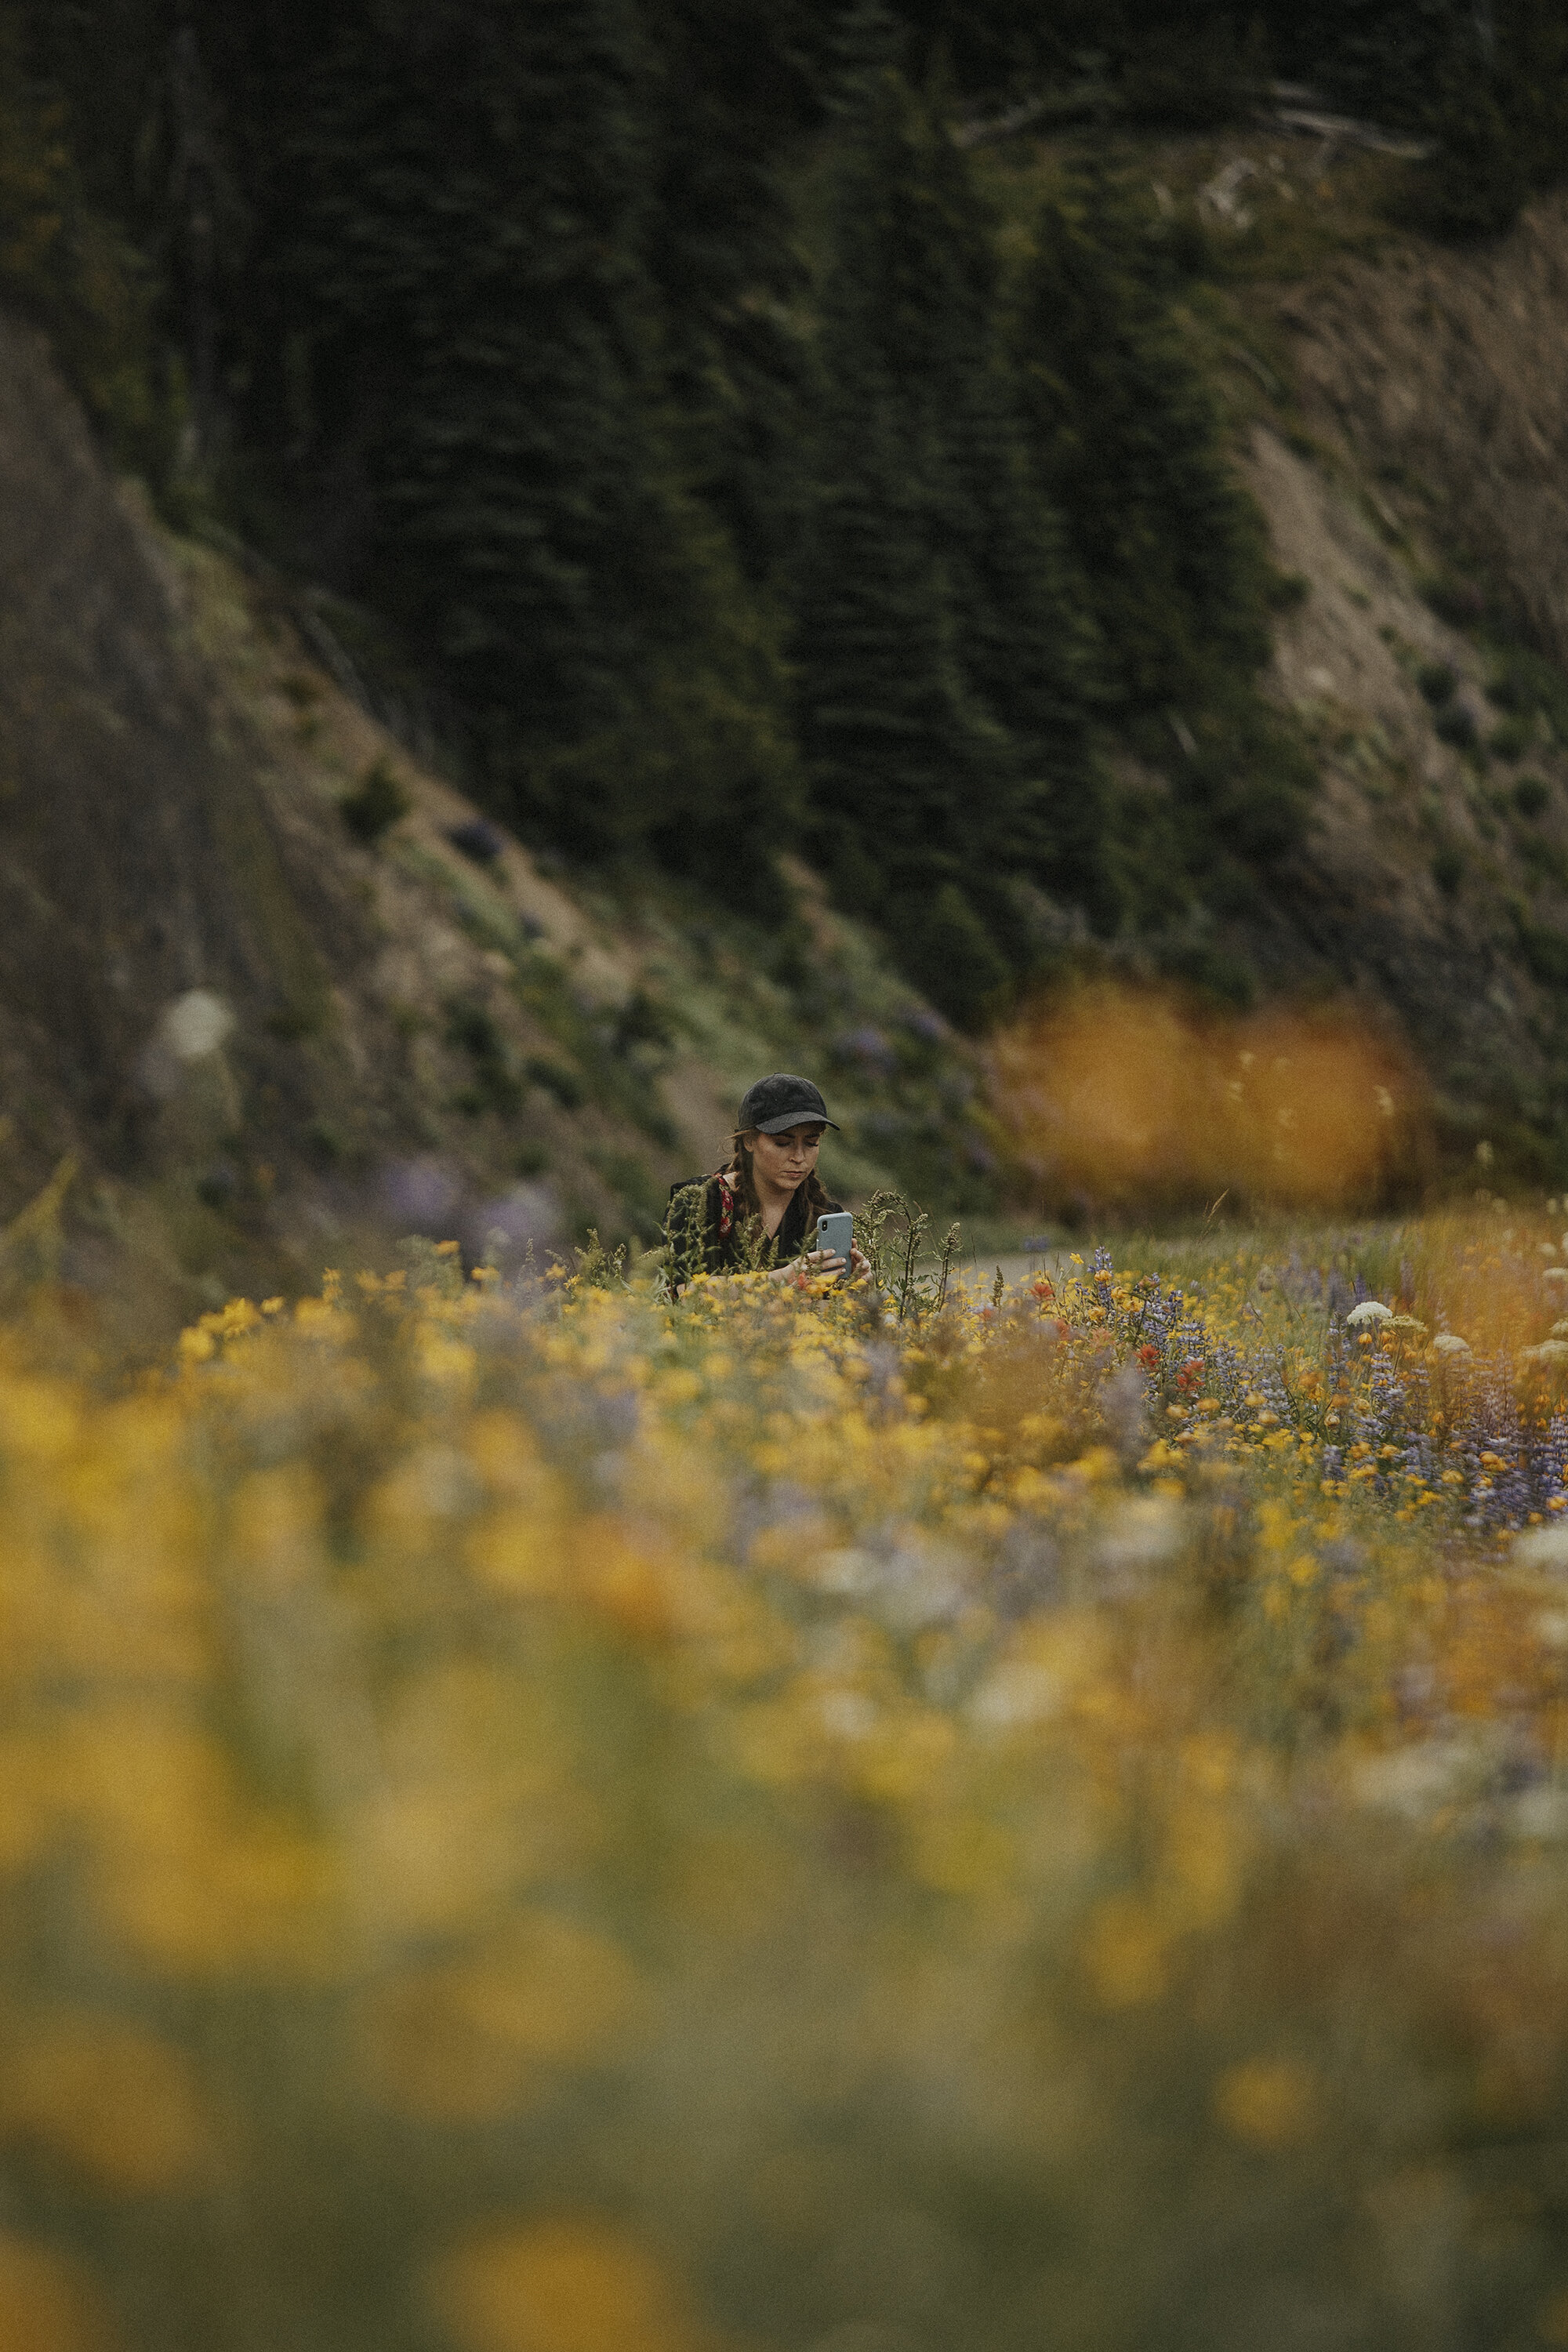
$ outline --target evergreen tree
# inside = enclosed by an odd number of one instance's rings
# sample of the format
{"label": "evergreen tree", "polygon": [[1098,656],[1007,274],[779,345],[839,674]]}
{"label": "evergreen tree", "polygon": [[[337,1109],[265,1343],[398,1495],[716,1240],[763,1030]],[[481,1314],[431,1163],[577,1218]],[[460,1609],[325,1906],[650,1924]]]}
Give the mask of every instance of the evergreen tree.
{"label": "evergreen tree", "polygon": [[842,284],[830,288],[824,325],[826,367],[818,480],[802,590],[797,649],[802,678],[801,724],[812,782],[814,835],[840,896],[911,938],[919,932],[921,905],[948,881],[960,887],[987,808],[1005,787],[1009,748],[1000,729],[973,704],[961,675],[949,583],[933,546],[929,487],[913,467],[892,380],[860,332],[861,324]]}
{"label": "evergreen tree", "polygon": [[881,915],[917,974],[959,1018],[971,1018],[1029,955],[1010,886],[1024,878],[1090,894],[1099,873],[1100,819],[1081,715],[1079,648],[1067,613],[1058,541],[1026,478],[999,357],[992,236],[962,154],[900,77],[885,72],[872,89],[841,176],[832,268],[823,291],[822,393],[814,522],[800,593],[801,722],[816,836],[842,896]]}
{"label": "evergreen tree", "polygon": [[1252,671],[1266,656],[1266,553],[1261,524],[1237,484],[1223,448],[1217,404],[1177,332],[1142,219],[1118,178],[1095,156],[1083,164],[1066,200],[1047,205],[1016,314],[1014,341],[1037,481],[1061,514],[1097,618],[1113,694],[1124,709],[1140,712],[1201,695],[1215,669]]}
{"label": "evergreen tree", "polygon": [[1499,101],[1520,152],[1520,164],[1527,189],[1543,188],[1561,179],[1568,166],[1568,15],[1557,0],[1498,0],[1495,17]]}
{"label": "evergreen tree", "polygon": [[1036,89],[1045,75],[1074,72],[1082,52],[1107,50],[1122,10],[1114,0],[1056,0],[1047,8],[1037,0],[896,0],[896,14],[906,34],[903,61],[912,77],[922,80],[939,54],[948,60],[961,89],[994,95]]}
{"label": "evergreen tree", "polygon": [[648,242],[649,265],[660,303],[665,381],[687,480],[720,520],[750,583],[767,583],[797,543],[804,488],[801,463],[808,396],[806,347],[797,315],[806,282],[793,214],[779,174],[790,144],[816,117],[819,88],[801,13],[770,0],[661,0],[647,11],[648,39],[658,57],[657,152]]}
{"label": "evergreen tree", "polygon": [[1340,103],[1360,113],[1430,137],[1437,149],[1429,167],[1415,176],[1410,210],[1418,225],[1441,235],[1462,237],[1496,235],[1508,226],[1529,193],[1560,180],[1568,167],[1568,19],[1558,0],[1407,0],[1399,7],[1369,5],[1367,0],[1310,0],[1300,8],[1273,0],[1270,26],[1276,55],[1289,70],[1307,76]]}
{"label": "evergreen tree", "polygon": [[173,467],[186,414],[181,384],[163,362],[156,329],[156,289],[153,276],[121,225],[103,208],[79,163],[59,91],[40,75],[26,11],[14,0],[0,0],[0,300],[30,315],[50,334],[58,360],[120,463],[161,487]]}
{"label": "evergreen tree", "polygon": [[1153,762],[1171,772],[1176,798],[1167,854],[1198,876],[1234,857],[1275,858],[1299,836],[1313,777],[1304,752],[1257,692],[1253,678],[1268,652],[1267,544],[1262,523],[1227,461],[1215,400],[1184,347],[1156,251],[1124,183],[1098,157],[1082,164],[1063,200],[1047,205],[1016,312],[1013,333],[1037,482],[1061,514],[1100,635],[1101,690],[1110,717]]}
{"label": "evergreen tree", "polygon": [[294,260],[326,329],[316,388],[331,439],[361,442],[374,505],[382,583],[499,744],[513,714],[536,742],[561,739],[626,711],[637,640],[634,589],[658,527],[648,497],[649,321],[636,262],[645,196],[635,23],[620,0],[543,0],[518,19],[482,0],[445,0],[388,34],[366,21],[349,29],[316,81],[302,144],[316,188],[310,238]]}
{"label": "evergreen tree", "polygon": [[886,74],[902,72],[908,43],[908,26],[888,0],[847,0],[830,37],[828,52],[831,70],[830,105],[853,116],[875,110]]}
{"label": "evergreen tree", "polygon": [[302,145],[313,182],[306,231],[289,262],[312,316],[329,330],[316,354],[313,401],[329,447],[361,453],[373,526],[367,583],[397,613],[461,710],[497,805],[516,820],[589,855],[616,854],[651,839],[689,865],[721,852],[730,875],[767,884],[766,841],[788,828],[789,759],[767,708],[774,661],[723,541],[689,492],[668,426],[657,292],[645,256],[654,173],[653,68],[631,0],[536,0],[521,14],[493,0],[448,0],[402,18],[397,37],[366,20],[346,33],[311,88]]}
{"label": "evergreen tree", "polygon": [[[1002,937],[1010,931],[1005,877],[1019,874],[1089,910],[1098,925],[1108,928],[1116,911],[1102,856],[1106,811],[1102,777],[1091,751],[1086,720],[1095,646],[1058,518],[1026,465],[1015,381],[1001,338],[997,222],[980,199],[968,162],[942,130],[941,88],[926,153],[941,233],[930,238],[927,349],[904,354],[928,387],[930,443],[940,459],[936,516],[956,618],[958,659],[970,690],[1008,737],[1010,779],[996,812],[990,886],[973,886]],[[1015,935],[1014,952],[1028,951]]]}

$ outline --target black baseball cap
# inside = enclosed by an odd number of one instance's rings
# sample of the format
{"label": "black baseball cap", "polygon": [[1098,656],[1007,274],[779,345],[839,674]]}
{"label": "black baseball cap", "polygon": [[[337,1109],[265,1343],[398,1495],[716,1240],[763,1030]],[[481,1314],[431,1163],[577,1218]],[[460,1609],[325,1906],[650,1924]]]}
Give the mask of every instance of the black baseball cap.
{"label": "black baseball cap", "polygon": [[837,1127],[828,1117],[822,1093],[810,1080],[788,1074],[775,1074],[755,1082],[748,1090],[740,1107],[738,1131],[753,1130],[771,1135],[810,1121]]}

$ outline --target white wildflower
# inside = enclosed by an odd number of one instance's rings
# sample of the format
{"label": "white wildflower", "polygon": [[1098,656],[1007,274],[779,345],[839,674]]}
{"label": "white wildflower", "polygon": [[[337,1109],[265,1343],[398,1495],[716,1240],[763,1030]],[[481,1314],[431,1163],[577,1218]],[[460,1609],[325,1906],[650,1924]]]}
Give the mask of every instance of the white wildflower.
{"label": "white wildflower", "polygon": [[1180,1548],[1186,1531],[1181,1505],[1170,1497],[1142,1496],[1129,1500],[1111,1518],[1100,1545],[1100,1564],[1109,1568],[1122,1570],[1155,1567],[1171,1558]]}
{"label": "white wildflower", "polygon": [[1434,1350],[1447,1355],[1455,1355],[1470,1352],[1469,1343],[1458,1335],[1448,1332],[1437,1334],[1432,1343]]}
{"label": "white wildflower", "polygon": [[1426,1739],[1365,1759],[1353,1770],[1354,1793],[1362,1804],[1420,1820],[1472,1792],[1475,1784],[1484,1774],[1488,1759],[1485,1738],[1472,1735]]}
{"label": "white wildflower", "polygon": [[900,1630],[913,1630],[952,1615],[963,1596],[964,1580],[960,1557],[948,1548],[927,1539],[919,1530],[912,1529],[887,1550],[847,1548],[826,1551],[815,1563],[815,1580],[823,1591],[868,1604]]}
{"label": "white wildflower", "polygon": [[1568,1282],[1568,1266],[1552,1264],[1542,1269],[1542,1280],[1549,1283],[1560,1283]]}
{"label": "white wildflower", "polygon": [[483,1501],[483,1488],[468,1461],[453,1447],[435,1445],[421,1449],[405,1466],[398,1484],[406,1483],[411,1493],[434,1517],[458,1517]]}
{"label": "white wildflower", "polygon": [[830,1735],[847,1739],[862,1739],[876,1727],[878,1711],[874,1701],[864,1693],[852,1689],[838,1688],[826,1691],[818,1701],[818,1718]]}
{"label": "white wildflower", "polygon": [[1394,1319],[1392,1309],[1379,1301],[1369,1299],[1362,1302],[1351,1310],[1346,1319],[1349,1328],[1358,1328],[1391,1322]]}
{"label": "white wildflower", "polygon": [[1559,1841],[1568,1834],[1568,1792],[1544,1783],[1525,1789],[1514,1801],[1512,1825],[1515,1834],[1525,1839]]}
{"label": "white wildflower", "polygon": [[821,1589],[835,1595],[853,1597],[873,1590],[878,1581],[878,1564],[868,1552],[854,1548],[846,1548],[828,1551],[819,1556],[816,1563],[816,1580]]}
{"label": "white wildflower", "polygon": [[1568,1339],[1557,1339],[1553,1338],[1521,1350],[1522,1360],[1555,1366],[1568,1361]]}
{"label": "white wildflower", "polygon": [[1037,1662],[1025,1657],[1003,1661],[976,1690],[968,1705],[973,1721],[987,1728],[1005,1729],[1049,1718],[1059,1712],[1068,1693],[1067,1679]]}
{"label": "white wildflower", "polygon": [[1568,1569],[1568,1514],[1523,1533],[1514,1544],[1512,1558],[1516,1565],[1545,1570]]}
{"label": "white wildflower", "polygon": [[210,991],[201,988],[190,990],[168,1006],[160,1024],[159,1042],[182,1063],[202,1059],[219,1049],[235,1024],[233,1013],[222,998]]}

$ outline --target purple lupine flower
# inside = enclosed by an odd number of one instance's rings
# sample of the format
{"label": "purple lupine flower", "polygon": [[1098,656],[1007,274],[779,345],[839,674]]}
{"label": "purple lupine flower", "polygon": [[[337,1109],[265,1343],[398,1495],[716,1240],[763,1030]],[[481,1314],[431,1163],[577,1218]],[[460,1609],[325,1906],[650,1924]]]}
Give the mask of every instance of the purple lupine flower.
{"label": "purple lupine flower", "polygon": [[1559,1412],[1554,1413],[1540,1444],[1537,1458],[1543,1501],[1550,1501],[1552,1496],[1562,1490],[1568,1469],[1568,1419]]}
{"label": "purple lupine flower", "polygon": [[[1333,1391],[1349,1391],[1332,1444],[1323,1447],[1321,1475],[1331,1485],[1343,1479],[1347,1446],[1358,1442],[1370,1449],[1373,1490],[1390,1496],[1407,1476],[1430,1483],[1445,1467],[1459,1469],[1464,1482],[1460,1525],[1477,1534],[1516,1528],[1568,1491],[1568,1412],[1555,1413],[1545,1430],[1525,1418],[1515,1364],[1505,1352],[1483,1360],[1451,1348],[1444,1354],[1440,1382],[1449,1421],[1440,1449],[1433,1437],[1434,1375],[1426,1364],[1399,1360],[1385,1343],[1367,1351],[1352,1346],[1342,1315],[1348,1292],[1293,1259],[1280,1276],[1286,1288],[1312,1289],[1331,1308],[1322,1352]],[[1238,1420],[1251,1394],[1285,1426],[1297,1420],[1287,1381],[1287,1351],[1275,1346],[1251,1354],[1233,1341],[1213,1337],[1202,1310],[1204,1296],[1148,1278],[1110,1318],[1121,1341],[1140,1350],[1147,1400],[1154,1403],[1183,1364],[1201,1359],[1209,1400]],[[1091,1260],[1095,1275],[1112,1272],[1110,1255],[1100,1246]],[[1412,1287],[1408,1266],[1401,1265],[1401,1288]],[[1367,1286],[1358,1276],[1356,1293],[1365,1301]]]}
{"label": "purple lupine flower", "polygon": [[1283,1350],[1277,1350],[1264,1360],[1256,1378],[1256,1390],[1264,1397],[1268,1410],[1274,1412],[1282,1422],[1291,1417],[1290,1401],[1283,1374]]}
{"label": "purple lupine flower", "polygon": [[1210,1391],[1225,1406],[1227,1411],[1234,1412],[1247,1389],[1246,1366],[1240,1351],[1229,1341],[1220,1341],[1210,1347],[1207,1360]]}

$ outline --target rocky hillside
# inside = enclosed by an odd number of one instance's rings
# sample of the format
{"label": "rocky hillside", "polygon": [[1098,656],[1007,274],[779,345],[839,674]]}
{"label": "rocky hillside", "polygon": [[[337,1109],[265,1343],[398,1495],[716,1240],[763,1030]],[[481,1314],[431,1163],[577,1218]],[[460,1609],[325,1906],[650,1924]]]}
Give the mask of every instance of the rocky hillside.
{"label": "rocky hillside", "polygon": [[240,1284],[313,1279],[325,1258],[416,1232],[456,1234],[473,1255],[564,1246],[595,1223],[605,1236],[653,1237],[669,1181],[716,1163],[740,1090],[760,1069],[803,1063],[821,1072],[844,1121],[832,1173],[852,1192],[901,1180],[983,1205],[994,1197],[985,1133],[974,1113],[979,1062],[794,870],[795,917],[769,937],[666,886],[616,899],[548,874],[384,731],[353,696],[353,672],[323,624],[252,564],[163,530],[135,490],[115,486],[38,337],[0,317],[0,1064],[5,1078],[0,1212],[12,1217],[59,1179],[10,1233],[10,1256],[59,1245],[62,1199],[68,1273],[122,1265],[129,1242],[186,1306]]}
{"label": "rocky hillside", "polygon": [[[1389,227],[1400,164],[1321,142],[1260,132],[1148,143],[1141,156],[1166,216],[1207,253],[1188,301],[1188,330],[1230,407],[1237,459],[1266,518],[1281,583],[1268,688],[1305,730],[1321,779],[1310,834],[1266,898],[1229,908],[1202,943],[1210,971],[1252,970],[1270,992],[1352,998],[1408,1045],[1427,1074],[1450,1168],[1475,1160],[1555,1182],[1568,1129],[1568,198],[1541,199],[1501,240],[1456,248]],[[1052,169],[1049,148],[996,168],[1025,178]]]}
{"label": "rocky hillside", "polygon": [[[763,1066],[817,1069],[845,1117],[831,1173],[852,1195],[890,1181],[984,1217],[1008,1205],[985,1113],[985,1054],[953,1035],[799,866],[789,868],[794,915],[767,932],[676,883],[617,886],[528,855],[375,720],[322,611],[238,549],[173,535],[110,471],[35,331],[0,318],[0,1218],[13,1219],[0,1266],[59,1252],[81,1280],[135,1254],[183,1307],[233,1286],[312,1278],[325,1258],[439,1228],[478,1254],[564,1246],[586,1232],[651,1238],[668,1182],[715,1161],[738,1091]],[[1197,976],[1251,971],[1269,993],[1354,1000],[1425,1066],[1452,1168],[1475,1160],[1554,1180],[1568,1112],[1568,199],[1543,199],[1497,245],[1449,249],[1385,227],[1363,158],[1326,164],[1315,147],[1239,137],[1149,144],[1159,202],[1209,242],[1189,325],[1230,406],[1238,461],[1267,519],[1281,590],[1269,689],[1306,730],[1322,779],[1310,837],[1271,889],[1207,919]],[[1022,142],[994,161],[999,181],[1050,172],[1050,147]],[[1171,964],[1131,938],[1091,953],[1136,971]],[[1159,793],[1171,780],[1123,761],[1123,789]],[[1059,1204],[1014,1197],[1031,1221]]]}
{"label": "rocky hillside", "polygon": [[1555,1171],[1568,1102],[1568,201],[1540,202],[1500,244],[1458,251],[1402,236],[1266,297],[1289,362],[1298,415],[1253,426],[1249,478],[1268,519],[1278,563],[1309,590],[1278,628],[1275,683],[1310,730],[1323,780],[1318,823],[1290,912],[1326,971],[1394,1009],[1458,1127],[1548,1177]]}

